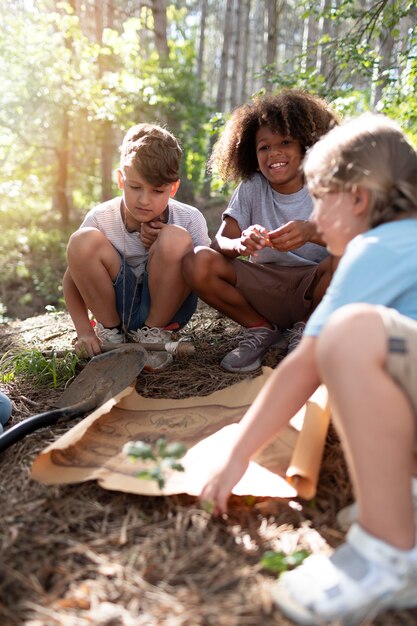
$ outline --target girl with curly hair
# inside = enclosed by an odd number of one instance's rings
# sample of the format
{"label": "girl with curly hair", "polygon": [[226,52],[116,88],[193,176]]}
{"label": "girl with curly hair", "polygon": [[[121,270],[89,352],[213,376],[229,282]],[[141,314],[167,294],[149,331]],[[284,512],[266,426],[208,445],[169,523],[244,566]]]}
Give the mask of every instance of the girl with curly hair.
{"label": "girl with curly hair", "polygon": [[337,116],[324,101],[301,90],[286,89],[273,96],[256,97],[252,103],[241,105],[232,114],[210,158],[210,165],[217,168],[224,180],[240,182],[231,199],[210,248],[198,247],[184,259],[184,276],[191,288],[200,298],[244,327],[244,335],[238,346],[223,358],[220,366],[229,371],[250,371],[258,368],[264,355],[272,345],[287,344],[285,329],[301,327],[325,291],[333,269],[333,264],[314,225],[309,220],[312,209],[312,200],[305,186],[301,166],[306,150],[338,122]]}

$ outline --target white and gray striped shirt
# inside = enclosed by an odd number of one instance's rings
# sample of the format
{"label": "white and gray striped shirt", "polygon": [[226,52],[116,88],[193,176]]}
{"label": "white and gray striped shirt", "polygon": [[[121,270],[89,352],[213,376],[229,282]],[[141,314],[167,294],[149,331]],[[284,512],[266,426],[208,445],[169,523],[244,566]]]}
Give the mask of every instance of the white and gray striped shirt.
{"label": "white and gray striped shirt", "polygon": [[[143,274],[148,256],[148,251],[138,236],[138,232],[129,232],[126,228],[121,215],[121,197],[117,197],[92,208],[85,217],[80,227],[94,227],[101,231],[119,252],[138,278]],[[200,245],[210,246],[210,242],[206,221],[202,213],[196,208],[171,198],[168,204],[169,212],[167,223],[181,226],[189,232],[195,246]]]}

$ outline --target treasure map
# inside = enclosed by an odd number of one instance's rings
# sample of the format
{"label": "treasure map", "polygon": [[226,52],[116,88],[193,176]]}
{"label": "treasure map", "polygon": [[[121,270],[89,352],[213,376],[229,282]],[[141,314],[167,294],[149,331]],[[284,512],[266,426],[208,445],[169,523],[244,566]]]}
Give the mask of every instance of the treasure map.
{"label": "treasure map", "polygon": [[[77,483],[96,479],[102,488],[146,495],[199,494],[215,464],[220,461],[236,428],[236,424],[243,416],[272,372],[271,368],[263,368],[262,375],[250,380],[245,380],[207,396],[182,399],[157,399],[140,396],[132,386],[101,406],[40,453],[32,465],[32,478],[46,484]],[[326,387],[321,386],[294,417],[288,427],[275,438],[250,464],[246,473],[233,490],[234,494],[288,498],[298,496],[307,499],[314,497],[330,417]],[[169,471],[162,490],[155,481],[138,478],[138,473],[148,462],[130,459],[123,450],[126,443],[139,440],[152,443],[162,436],[168,442],[182,442],[187,448],[186,455],[180,460],[185,472]]]}

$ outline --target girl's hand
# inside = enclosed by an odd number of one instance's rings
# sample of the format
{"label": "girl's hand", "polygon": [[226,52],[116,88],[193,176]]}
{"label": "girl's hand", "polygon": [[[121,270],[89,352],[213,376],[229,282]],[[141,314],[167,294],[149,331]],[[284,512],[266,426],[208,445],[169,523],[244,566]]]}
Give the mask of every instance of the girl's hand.
{"label": "girl's hand", "polygon": [[139,236],[141,240],[145,247],[149,249],[156,240],[159,234],[160,230],[167,225],[163,222],[158,220],[154,220],[156,221],[145,222],[141,224],[141,228]]}
{"label": "girl's hand", "polygon": [[240,242],[238,248],[238,254],[245,256],[251,256],[256,255],[258,251],[269,245],[269,241],[268,234],[265,228],[257,224],[249,227],[241,233]]}
{"label": "girl's hand", "polygon": [[240,480],[246,471],[249,464],[249,460],[239,459],[235,453],[216,470],[203,488],[199,498],[202,503],[207,503],[214,515],[220,515],[227,512],[227,502],[233,488]]}
{"label": "girl's hand", "polygon": [[283,252],[291,251],[300,247],[311,240],[311,237],[315,234],[315,230],[310,222],[301,220],[293,220],[275,230],[267,232],[271,247]]}
{"label": "girl's hand", "polygon": [[94,332],[78,336],[74,346],[75,351],[77,355],[82,358],[87,356],[92,357],[101,353],[101,342]]}

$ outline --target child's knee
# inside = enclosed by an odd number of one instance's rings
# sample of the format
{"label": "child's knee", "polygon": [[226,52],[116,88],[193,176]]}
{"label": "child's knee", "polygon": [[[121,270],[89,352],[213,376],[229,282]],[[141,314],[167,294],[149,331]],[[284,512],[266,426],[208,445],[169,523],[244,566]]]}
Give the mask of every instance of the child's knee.
{"label": "child's knee", "polygon": [[192,286],[196,286],[204,283],[208,279],[211,274],[211,260],[213,253],[213,251],[205,247],[199,246],[185,256],[183,262],[183,274],[186,282]]}
{"label": "child's knee", "polygon": [[67,248],[67,253],[68,259],[73,259],[78,260],[83,259],[86,257],[91,258],[91,255],[102,245],[106,245],[106,243],[110,245],[103,233],[96,229],[88,227],[80,229],[74,232],[70,237]]}
{"label": "child's knee", "polygon": [[166,257],[167,261],[172,263],[183,259],[185,255],[193,250],[193,244],[191,236],[186,229],[175,225],[168,225],[162,229],[151,249],[151,254],[157,254]]}

